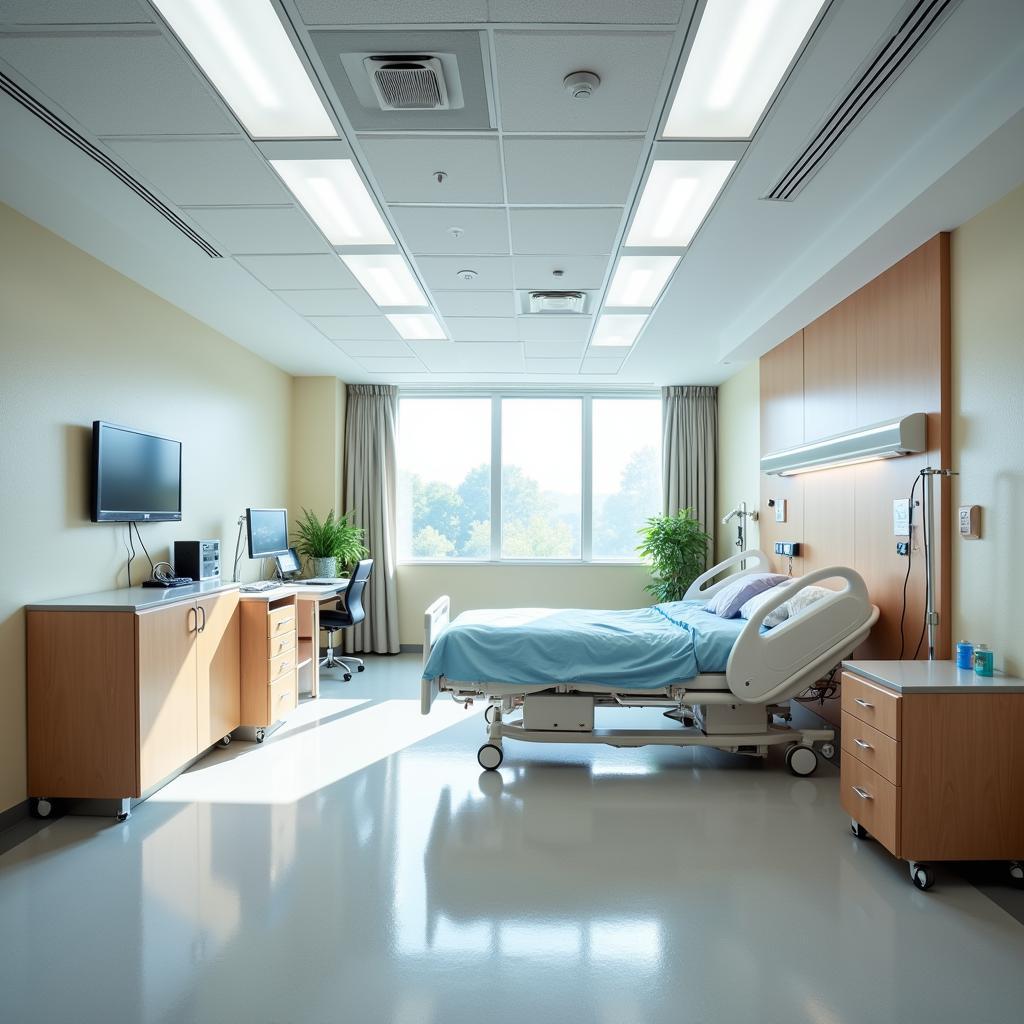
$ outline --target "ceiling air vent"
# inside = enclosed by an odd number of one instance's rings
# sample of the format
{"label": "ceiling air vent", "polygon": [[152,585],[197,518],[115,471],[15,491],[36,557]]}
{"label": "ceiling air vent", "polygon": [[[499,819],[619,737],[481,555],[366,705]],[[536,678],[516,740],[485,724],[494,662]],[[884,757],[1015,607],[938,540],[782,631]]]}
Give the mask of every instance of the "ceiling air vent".
{"label": "ceiling air vent", "polygon": [[912,61],[945,19],[959,4],[961,0],[910,0],[903,8],[875,48],[852,78],[844,92],[818,125],[796,159],[762,199],[791,202],[797,196],[833,154],[854,128]]}
{"label": "ceiling air vent", "polygon": [[423,55],[391,55],[370,55],[363,62],[381,110],[437,110],[450,109],[442,62],[438,57]]}
{"label": "ceiling air vent", "polygon": [[584,312],[584,293],[576,291],[535,291],[529,293],[529,313],[538,313],[578,314]]}

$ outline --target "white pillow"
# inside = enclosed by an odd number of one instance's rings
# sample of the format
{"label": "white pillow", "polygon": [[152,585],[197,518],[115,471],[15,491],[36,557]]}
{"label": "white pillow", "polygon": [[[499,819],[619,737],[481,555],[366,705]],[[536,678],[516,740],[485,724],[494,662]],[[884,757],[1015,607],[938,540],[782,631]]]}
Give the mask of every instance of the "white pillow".
{"label": "white pillow", "polygon": [[[801,589],[791,598],[768,614],[762,622],[763,626],[770,629],[791,618],[798,616],[813,604],[835,592],[826,588],[812,585]],[[740,610],[740,616],[745,619],[750,619],[763,603],[772,595],[774,591],[767,591],[750,599]]]}
{"label": "white pillow", "polygon": [[[774,588],[756,595],[748,600],[740,609],[740,617],[745,620],[752,618],[768,600],[776,596],[776,592]],[[767,615],[762,624],[767,628],[771,628],[783,622],[788,616],[788,602],[785,602]]]}

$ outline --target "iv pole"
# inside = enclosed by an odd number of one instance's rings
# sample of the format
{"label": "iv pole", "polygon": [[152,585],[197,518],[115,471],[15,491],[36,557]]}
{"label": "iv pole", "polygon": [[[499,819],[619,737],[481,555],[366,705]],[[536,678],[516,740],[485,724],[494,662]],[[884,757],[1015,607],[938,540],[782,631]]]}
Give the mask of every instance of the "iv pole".
{"label": "iv pole", "polygon": [[951,469],[935,469],[927,467],[920,472],[925,481],[925,504],[926,526],[925,546],[926,566],[926,622],[928,634],[928,661],[934,661],[937,629],[939,621],[939,616],[935,609],[934,564],[934,517],[933,506],[935,477],[951,477],[959,474]]}

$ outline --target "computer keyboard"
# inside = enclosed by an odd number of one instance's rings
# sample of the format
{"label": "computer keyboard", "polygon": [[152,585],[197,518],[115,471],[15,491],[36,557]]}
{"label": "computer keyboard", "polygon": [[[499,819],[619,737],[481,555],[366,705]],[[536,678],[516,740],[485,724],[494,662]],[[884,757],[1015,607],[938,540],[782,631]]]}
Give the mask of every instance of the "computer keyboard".
{"label": "computer keyboard", "polygon": [[260,581],[244,585],[239,588],[241,592],[254,593],[277,589],[281,586],[280,582],[271,580]]}

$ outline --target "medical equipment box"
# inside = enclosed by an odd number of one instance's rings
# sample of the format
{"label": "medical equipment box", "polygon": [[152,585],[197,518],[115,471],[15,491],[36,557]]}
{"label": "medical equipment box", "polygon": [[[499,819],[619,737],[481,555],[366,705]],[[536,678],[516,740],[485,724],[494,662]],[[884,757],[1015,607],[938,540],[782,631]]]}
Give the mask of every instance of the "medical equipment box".
{"label": "medical equipment box", "polygon": [[766,726],[766,713],[763,705],[751,704],[715,704],[694,706],[695,725],[708,735],[738,735],[763,732]]}
{"label": "medical equipment box", "polygon": [[556,731],[592,731],[594,727],[594,700],[593,696],[575,695],[527,694],[524,701],[523,725],[526,730]]}

